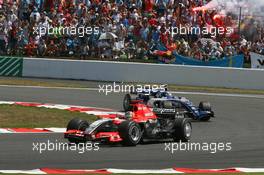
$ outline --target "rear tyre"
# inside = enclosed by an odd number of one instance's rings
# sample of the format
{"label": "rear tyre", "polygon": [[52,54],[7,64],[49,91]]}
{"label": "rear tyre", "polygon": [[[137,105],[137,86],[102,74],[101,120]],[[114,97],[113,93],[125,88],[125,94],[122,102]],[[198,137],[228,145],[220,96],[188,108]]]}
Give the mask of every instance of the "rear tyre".
{"label": "rear tyre", "polygon": [[136,95],[132,94],[126,94],[123,100],[123,107],[125,112],[128,111],[132,111],[133,108],[131,104],[132,102],[132,100],[136,100]]}
{"label": "rear tyre", "polygon": [[178,142],[179,141],[184,142],[188,142],[190,140],[192,132],[192,126],[190,120],[191,119],[184,118],[182,119],[176,119],[174,127],[175,131],[174,130],[173,140]]}
{"label": "rear tyre", "polygon": [[120,135],[123,140],[122,144],[126,146],[135,146],[140,142],[142,135],[141,129],[139,125],[136,123],[132,121],[123,121],[119,126],[118,130]]}
{"label": "rear tyre", "polygon": [[[76,130],[85,131],[85,129],[89,127],[89,123],[87,121],[77,118],[72,119],[68,124],[67,127],[67,131],[70,130]],[[77,143],[84,142],[78,139],[72,138],[68,138],[68,139],[70,143],[74,143],[79,144]]]}
{"label": "rear tyre", "polygon": [[199,106],[199,110],[200,109],[204,111],[211,111],[212,109],[211,108],[211,104],[208,102],[200,102]]}

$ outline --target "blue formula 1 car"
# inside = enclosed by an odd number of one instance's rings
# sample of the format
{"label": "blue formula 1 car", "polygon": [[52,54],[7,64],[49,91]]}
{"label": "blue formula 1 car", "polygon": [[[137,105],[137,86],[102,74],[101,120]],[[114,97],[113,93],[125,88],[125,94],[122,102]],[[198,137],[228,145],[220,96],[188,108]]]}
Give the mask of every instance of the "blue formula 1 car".
{"label": "blue formula 1 car", "polygon": [[213,110],[212,112],[211,104],[208,102],[200,102],[199,106],[195,106],[191,101],[184,97],[173,96],[172,94],[168,92],[166,87],[166,89],[155,89],[155,91],[152,90],[154,89],[145,89],[140,92],[136,91],[125,95],[123,102],[123,107],[125,111],[131,111],[132,107],[131,103],[136,100],[140,100],[142,103],[147,104],[147,106],[151,108],[154,112],[159,113],[165,112],[169,110],[171,112],[180,113],[184,112],[186,116],[195,120],[208,121],[213,117],[215,117]]}

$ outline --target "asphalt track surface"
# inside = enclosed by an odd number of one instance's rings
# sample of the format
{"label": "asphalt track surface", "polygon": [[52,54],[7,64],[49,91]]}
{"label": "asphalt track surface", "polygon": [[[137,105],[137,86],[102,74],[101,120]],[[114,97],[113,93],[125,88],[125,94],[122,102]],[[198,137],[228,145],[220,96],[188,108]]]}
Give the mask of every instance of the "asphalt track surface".
{"label": "asphalt track surface", "polygon": [[[165,149],[164,143],[153,143],[141,145],[134,147],[112,146],[114,147],[104,146],[100,147],[99,151],[87,151],[83,154],[73,151],[55,151],[40,153],[32,150],[32,143],[52,141],[55,142],[65,142],[62,134],[0,134],[0,169],[30,169],[46,167],[74,169],[83,168],[89,169],[102,168],[152,169],[178,167],[203,168],[253,167],[264,167],[264,117],[263,113],[264,107],[264,98],[258,98],[226,97],[217,96],[195,95],[184,95],[198,105],[200,100],[211,101],[217,117],[210,122],[193,122],[193,133],[191,141],[197,143],[231,142],[232,151],[219,151],[213,154],[208,151],[175,151],[173,154]],[[55,89],[0,87],[0,96],[2,101],[26,101],[75,105],[93,106],[111,108],[118,110],[122,109],[122,94],[111,94],[106,96],[95,91],[62,89]]]}

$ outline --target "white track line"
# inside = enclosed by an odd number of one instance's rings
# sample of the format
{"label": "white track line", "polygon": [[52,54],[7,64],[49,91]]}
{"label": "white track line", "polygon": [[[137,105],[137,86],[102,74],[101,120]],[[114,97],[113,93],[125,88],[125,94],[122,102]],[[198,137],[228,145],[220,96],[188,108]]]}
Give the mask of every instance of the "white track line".
{"label": "white track line", "polygon": [[[98,107],[92,106],[82,106],[78,105],[66,104],[59,104],[47,103],[43,103],[35,101],[28,101],[24,102],[18,102],[21,103],[39,103],[40,105],[36,107],[43,107],[53,109],[59,109],[63,110],[71,107],[84,108],[95,108],[99,110],[103,110],[104,113],[104,110],[109,110],[110,112],[113,111],[114,113],[113,109],[107,108]],[[13,104],[19,101],[0,101],[0,104]]]}
{"label": "white track line", "polygon": [[237,94],[229,93],[231,94],[227,93],[213,93],[197,92],[192,92],[176,91],[171,91],[171,93],[176,94],[192,95],[198,95],[213,96],[229,97],[249,98],[257,98],[264,99],[264,95],[259,95],[243,94]]}
{"label": "white track line", "polygon": [[[40,131],[38,132],[13,132],[15,131],[11,129],[13,128],[0,128],[0,134],[61,134],[65,132],[66,130],[66,128],[30,128],[32,129],[36,129]],[[42,130],[44,131],[41,131]]]}
{"label": "white track line", "polygon": [[[245,94],[227,93],[213,93],[201,92],[197,92],[179,91],[171,91],[171,93],[176,94],[192,95],[196,95],[213,96],[230,97],[247,98],[253,98],[264,99],[264,95]],[[76,90],[91,91],[95,91],[99,92],[99,88],[83,88],[65,87],[54,87],[36,86],[31,86],[13,85],[0,85],[0,87],[18,88],[27,88],[44,89],[53,89],[70,90]]]}
{"label": "white track line", "polygon": [[13,174],[48,174],[46,173],[45,172],[40,170],[41,169],[36,169],[32,170],[0,170],[0,173]]}
{"label": "white track line", "polygon": [[177,173],[178,175],[178,173],[182,174],[184,172],[177,171],[171,168],[170,169],[150,170],[134,170],[118,169],[106,169],[110,172],[114,174],[114,173],[123,174],[121,173],[131,174],[129,173],[134,174],[173,174]]}
{"label": "white track line", "polygon": [[1,134],[9,135],[14,134],[12,135],[17,134],[22,134],[20,135],[25,134],[30,135],[28,134],[32,135],[30,134],[34,135],[32,134],[36,135],[49,134],[49,135],[52,134],[64,134],[60,132],[9,132],[11,133],[7,132],[3,132],[1,133],[0,131],[0,135]]}
{"label": "white track line", "polygon": [[[155,169],[130,169],[132,170],[126,169],[116,169],[109,168],[105,169],[96,169],[92,170],[84,169],[73,170],[65,169],[61,169],[61,173],[58,170],[57,174],[66,174],[68,173],[72,174],[73,172],[77,173],[77,171],[89,173],[90,172],[101,174],[109,173],[110,174],[122,173],[139,174],[184,174],[188,172],[190,170],[194,173],[204,174],[209,173],[206,171],[211,171],[216,174],[223,173],[228,174],[241,173],[245,173],[260,172],[258,173],[264,172],[264,168],[232,168],[234,172],[230,171],[231,172],[225,172],[225,170],[228,171],[228,169],[194,169],[178,170],[176,170],[180,168],[159,169],[153,170]],[[57,169],[51,169],[47,170],[43,169],[34,169],[32,170],[0,170],[0,173],[17,174],[17,173],[26,174],[52,174],[54,170],[57,171]],[[207,173],[202,173],[205,172]]]}

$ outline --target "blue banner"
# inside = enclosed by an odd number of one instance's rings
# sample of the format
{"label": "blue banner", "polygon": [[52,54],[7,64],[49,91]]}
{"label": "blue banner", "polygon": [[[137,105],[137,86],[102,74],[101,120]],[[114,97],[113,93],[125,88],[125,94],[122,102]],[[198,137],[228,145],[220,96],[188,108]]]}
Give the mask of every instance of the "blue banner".
{"label": "blue banner", "polygon": [[242,68],[244,63],[244,56],[242,55],[238,55],[230,57],[226,57],[222,58],[219,60],[203,61],[188,57],[186,57],[179,55],[175,53],[174,54],[175,58],[176,58],[175,62],[172,63],[174,64],[189,65],[206,66],[223,67],[231,67]]}

